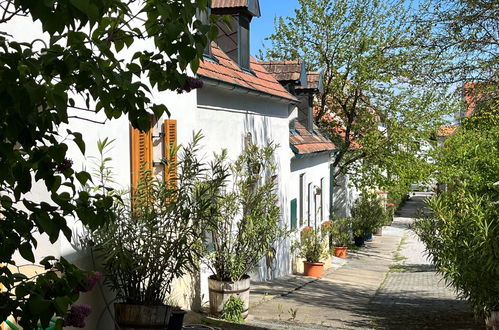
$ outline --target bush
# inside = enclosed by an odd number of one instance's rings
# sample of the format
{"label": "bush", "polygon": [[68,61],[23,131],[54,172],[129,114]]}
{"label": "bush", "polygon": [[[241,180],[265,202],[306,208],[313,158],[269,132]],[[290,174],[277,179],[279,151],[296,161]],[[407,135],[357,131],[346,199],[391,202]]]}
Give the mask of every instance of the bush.
{"label": "bush", "polygon": [[384,208],[374,193],[363,192],[360,198],[356,200],[351,210],[352,216],[352,228],[355,236],[362,236],[371,233],[383,225],[386,220],[386,214]]}
{"label": "bush", "polygon": [[321,262],[321,260],[328,257],[325,241],[327,232],[307,226],[302,230],[300,240],[293,244],[293,249],[298,250],[298,254],[297,254],[300,258],[304,258],[307,262],[312,262],[316,263]]}
{"label": "bush", "polygon": [[244,304],[242,300],[241,299],[237,297],[231,296],[223,306],[223,310],[221,315],[221,319],[232,322],[241,323],[244,321],[244,320],[241,314],[244,310]]}
{"label": "bush", "polygon": [[330,231],[335,246],[341,247],[348,246],[351,240],[351,218],[333,218],[332,223],[330,227]]}

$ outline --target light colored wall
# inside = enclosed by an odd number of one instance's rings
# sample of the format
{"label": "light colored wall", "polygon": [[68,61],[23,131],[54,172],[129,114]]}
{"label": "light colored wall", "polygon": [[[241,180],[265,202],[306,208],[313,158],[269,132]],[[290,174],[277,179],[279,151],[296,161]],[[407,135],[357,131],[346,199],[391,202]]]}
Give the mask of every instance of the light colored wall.
{"label": "light colored wall", "polygon": [[[277,165],[279,200],[282,214],[281,218],[282,224],[289,227],[289,211],[288,184],[290,175],[289,152],[288,103],[263,96],[255,96],[230,90],[224,86],[213,86],[206,83],[203,89],[198,90],[198,106],[196,114],[196,129],[201,130],[205,137],[202,142],[202,149],[208,160],[212,157],[212,152],[218,152],[223,148],[227,149],[229,158],[233,160],[239,155],[244,145],[244,139],[249,131],[255,143],[263,145],[271,141],[278,145],[275,155],[275,161]],[[250,275],[254,281],[262,281],[288,274],[291,269],[289,252],[290,244],[287,239],[274,245],[277,251],[276,266],[273,271],[267,267],[263,259]],[[201,294],[205,304],[208,296],[207,278],[210,274],[206,268],[201,275]]]}

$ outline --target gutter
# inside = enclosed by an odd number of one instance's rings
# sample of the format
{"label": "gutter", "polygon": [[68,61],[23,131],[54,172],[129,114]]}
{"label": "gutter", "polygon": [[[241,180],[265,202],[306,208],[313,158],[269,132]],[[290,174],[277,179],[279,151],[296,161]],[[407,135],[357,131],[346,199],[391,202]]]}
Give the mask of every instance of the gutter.
{"label": "gutter", "polygon": [[244,94],[256,96],[261,96],[275,100],[283,103],[292,104],[297,104],[300,102],[295,98],[287,98],[275,95],[248,87],[244,87],[240,85],[233,83],[227,82],[223,80],[210,77],[202,75],[199,75],[206,84],[215,87],[219,87],[238,92]]}

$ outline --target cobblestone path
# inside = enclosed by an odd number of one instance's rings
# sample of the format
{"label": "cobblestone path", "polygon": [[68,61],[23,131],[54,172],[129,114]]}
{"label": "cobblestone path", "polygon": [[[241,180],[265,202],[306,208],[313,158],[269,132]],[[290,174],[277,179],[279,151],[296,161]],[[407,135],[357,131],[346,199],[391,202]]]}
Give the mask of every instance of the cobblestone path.
{"label": "cobblestone path", "polygon": [[446,285],[441,276],[435,272],[424,252],[424,245],[410,228],[417,210],[423,206],[424,196],[418,196],[410,200],[402,210],[400,216],[395,218],[394,222],[389,230],[404,230],[400,245],[394,256],[396,263],[392,265],[384,281],[371,303],[374,328],[381,329],[484,329],[483,322],[474,320],[467,303],[457,298],[454,290]]}

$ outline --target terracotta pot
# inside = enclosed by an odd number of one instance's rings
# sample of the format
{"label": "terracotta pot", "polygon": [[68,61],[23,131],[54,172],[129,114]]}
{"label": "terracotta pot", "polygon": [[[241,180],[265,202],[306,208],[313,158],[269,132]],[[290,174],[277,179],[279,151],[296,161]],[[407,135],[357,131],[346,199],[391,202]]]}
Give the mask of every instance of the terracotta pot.
{"label": "terracotta pot", "polygon": [[490,311],[490,315],[487,317],[486,317],[485,321],[487,329],[498,330],[499,330],[499,311]]}
{"label": "terracotta pot", "polygon": [[233,282],[218,281],[211,276],[208,278],[209,294],[210,312],[212,315],[217,317],[221,315],[223,310],[224,305],[228,300],[232,296],[240,298],[243,301],[244,309],[241,315],[244,319],[248,316],[249,306],[250,280],[250,276],[246,275],[241,280]]}
{"label": "terracotta pot", "polygon": [[171,312],[171,307],[164,305],[151,306],[141,305],[137,305],[114,303],[115,314],[115,318],[118,325],[115,329],[128,330],[137,330],[160,329],[166,329],[170,320]]}
{"label": "terracotta pot", "polygon": [[334,256],[338,257],[339,258],[346,258],[347,256],[347,247],[341,246],[336,246],[334,250]]}
{"label": "terracotta pot", "polygon": [[305,276],[316,277],[322,277],[324,269],[324,263],[320,262],[317,263],[304,261],[304,274]]}
{"label": "terracotta pot", "polygon": [[383,228],[381,227],[379,228],[377,228],[374,233],[375,236],[382,236],[382,234]]}

